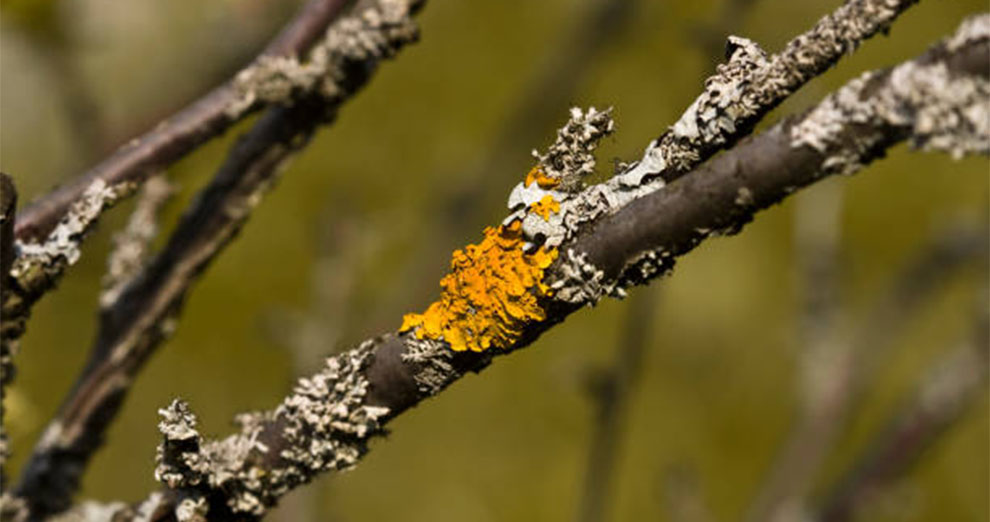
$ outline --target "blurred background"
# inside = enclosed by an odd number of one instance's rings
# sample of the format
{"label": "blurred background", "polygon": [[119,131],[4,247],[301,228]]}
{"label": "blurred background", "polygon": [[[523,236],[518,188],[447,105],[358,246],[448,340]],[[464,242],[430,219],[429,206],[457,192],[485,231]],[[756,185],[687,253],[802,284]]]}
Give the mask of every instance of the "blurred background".
{"label": "blurred background", "polygon": [[[822,183],[759,215],[739,236],[710,240],[679,262],[672,276],[569,318],[538,341],[398,418],[356,470],[322,479],[290,495],[271,520],[631,520],[718,521],[784,518],[836,500],[837,484],[867,480],[853,516],[857,521],[989,520],[990,463],[985,351],[988,161],[913,153],[903,146],[857,176]],[[687,107],[721,58],[726,34],[744,35],[773,52],[841,3],[836,0],[666,0],[567,0],[475,2],[432,0],[419,17],[423,39],[389,63],[289,167],[242,233],[193,289],[174,337],[152,358],[84,479],[82,497],[135,502],[154,488],[157,409],[179,396],[191,402],[206,435],[227,435],[235,412],[272,407],[298,376],[319,366],[321,357],[398,326],[403,313],[423,310],[436,295],[452,249],[477,239],[483,226],[502,220],[506,195],[533,163],[529,150],[550,144],[570,105],[613,107],[618,130],[598,154],[603,173],[614,159],[632,160]],[[292,14],[298,3],[269,0],[3,0],[0,4],[0,166],[16,180],[23,204],[64,181],[242,67]],[[126,222],[131,201],[108,213],[58,290],[38,303],[16,361],[19,372],[7,404],[14,451],[12,477],[80,370],[94,334],[96,303],[112,232]],[[909,60],[987,4],[978,0],[929,1],[910,9],[892,28],[792,97],[767,122],[807,107],[861,72]],[[249,122],[199,150],[166,172],[179,191],[164,210],[166,228],[217,168],[232,140]],[[929,414],[931,437],[899,447],[898,417]],[[888,466],[871,480],[871,457]]]}

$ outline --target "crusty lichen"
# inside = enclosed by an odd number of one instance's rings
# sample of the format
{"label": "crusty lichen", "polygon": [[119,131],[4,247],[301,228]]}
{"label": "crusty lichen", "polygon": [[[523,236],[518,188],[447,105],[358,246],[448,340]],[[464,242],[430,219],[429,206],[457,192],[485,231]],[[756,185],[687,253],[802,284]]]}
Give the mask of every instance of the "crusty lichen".
{"label": "crusty lichen", "polygon": [[45,292],[55,286],[65,269],[77,262],[81,255],[80,245],[103,211],[131,193],[136,186],[131,183],[109,185],[101,179],[95,179],[71,206],[65,215],[44,240],[26,242],[16,241],[14,246],[15,256],[9,274],[10,291],[5,292],[2,307],[3,322],[2,329],[2,340],[12,352],[15,348],[16,340],[23,332],[32,305]]}
{"label": "crusty lichen", "polygon": [[303,94],[318,94],[330,100],[336,100],[349,94],[347,67],[357,62],[370,62],[393,56],[405,44],[415,41],[418,36],[418,30],[410,14],[422,0],[379,0],[376,4],[339,20],[330,26],[322,40],[312,47],[304,61],[292,56],[264,56],[238,74],[233,83],[238,98],[227,109],[228,116],[237,117],[259,102],[289,104]]}
{"label": "crusty lichen", "polygon": [[571,200],[580,196],[584,187],[583,179],[594,172],[596,164],[594,152],[601,139],[615,130],[610,110],[600,111],[592,107],[586,111],[572,107],[568,122],[558,131],[556,140],[544,153],[532,152],[539,162],[511,192],[508,201],[510,214],[499,227],[485,229],[483,242],[454,252],[451,264],[451,272],[441,280],[442,294],[423,314],[406,314],[399,332],[412,331],[418,339],[444,340],[453,350],[483,352],[491,347],[508,348],[521,336],[527,323],[544,321],[546,314],[540,301],[552,295],[551,289],[543,281],[544,271],[557,257],[557,246],[576,230],[567,226]]}
{"label": "crusty lichen", "polygon": [[[388,413],[388,408],[366,404],[369,382],[363,373],[371,361],[373,344],[368,342],[353,350],[328,359],[323,370],[310,377],[300,379],[291,395],[272,411],[238,416],[241,432],[220,441],[205,442],[196,429],[196,418],[183,401],[176,401],[160,411],[163,419],[159,427],[165,438],[158,451],[155,477],[180,495],[175,514],[179,520],[195,520],[199,517],[214,518],[214,514],[206,512],[213,498],[222,499],[235,518],[261,515],[291,488],[309,481],[317,473],[328,470],[344,470],[354,466],[366,449],[367,439],[381,431],[381,421]],[[268,455],[275,450],[262,441],[266,433],[273,434],[279,443],[277,456]]]}
{"label": "crusty lichen", "polygon": [[[793,147],[810,147],[825,155],[822,169],[824,174],[846,174],[858,171],[864,162],[872,158],[872,151],[891,136],[885,127],[907,132],[912,146],[918,149],[944,151],[957,158],[967,154],[989,154],[990,147],[990,82],[978,75],[953,74],[944,60],[931,61],[922,59],[907,62],[888,71],[864,73],[827,98],[789,131]],[[980,15],[965,21],[955,35],[942,44],[945,51],[951,52],[965,45],[990,40],[990,15]],[[840,137],[850,122],[855,122],[865,129],[853,144]]]}

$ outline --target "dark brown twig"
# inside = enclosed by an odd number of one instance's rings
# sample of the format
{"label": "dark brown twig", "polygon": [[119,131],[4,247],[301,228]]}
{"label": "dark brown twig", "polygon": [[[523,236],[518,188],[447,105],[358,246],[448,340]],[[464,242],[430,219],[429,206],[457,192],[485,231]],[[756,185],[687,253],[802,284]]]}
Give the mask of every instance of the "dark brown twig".
{"label": "dark brown twig", "polygon": [[[162,170],[257,109],[262,105],[256,104],[233,115],[228,111],[240,95],[231,80],[213,90],[144,134],[131,140],[108,158],[68,183],[26,206],[18,215],[15,230],[18,240],[25,241],[43,239],[70,207],[95,180],[99,179],[112,186],[127,182],[141,182],[153,173]],[[339,15],[350,0],[309,0],[282,32],[266,47],[260,56],[298,56],[308,49],[322,34],[331,21]]]}

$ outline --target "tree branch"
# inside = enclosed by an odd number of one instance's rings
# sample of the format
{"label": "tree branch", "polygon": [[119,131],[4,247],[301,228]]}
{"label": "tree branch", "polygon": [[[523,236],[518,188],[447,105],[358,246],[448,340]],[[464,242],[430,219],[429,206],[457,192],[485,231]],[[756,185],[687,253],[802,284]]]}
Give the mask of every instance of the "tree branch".
{"label": "tree branch", "polygon": [[[918,148],[963,153],[990,153],[990,129],[984,117],[990,88],[990,16],[967,21],[956,35],[918,58],[894,69],[862,75],[804,115],[791,118],[746,141],[662,189],[637,192],[638,198],[618,198],[593,220],[577,221],[579,227],[559,244],[563,253],[527,291],[538,295],[543,316],[526,314],[530,302],[521,295],[517,301],[496,295],[448,295],[460,288],[449,282],[445,287],[451,306],[475,306],[475,316],[487,311],[483,299],[494,299],[506,315],[493,326],[501,334],[480,351],[452,351],[458,335],[472,341],[484,332],[467,330],[456,320],[439,319],[452,341],[435,338],[428,322],[366,341],[357,348],[329,359],[322,371],[300,380],[293,392],[276,409],[240,416],[241,432],[220,441],[206,441],[196,430],[196,418],[180,400],[162,410],[164,442],[159,448],[156,476],[169,488],[153,495],[138,509],[158,514],[155,519],[259,516],[288,490],[309,481],[316,473],[353,467],[367,450],[368,439],[382,434],[385,423],[426,398],[437,394],[468,371],[481,371],[494,357],[527,346],[542,333],[585,304],[656,277],[673,267],[673,258],[684,254],[715,233],[734,233],[751,220],[755,212],[775,204],[797,189],[829,175],[858,171],[897,143],[910,139]],[[609,188],[597,184],[578,193],[563,193],[537,187],[587,170],[587,154],[611,126],[593,109],[586,114],[576,110],[535,172],[537,181],[517,187],[513,197],[529,197],[518,190],[561,196],[560,210],[546,213],[546,223],[559,214],[565,224],[568,212],[599,212],[599,208],[574,206]],[[511,216],[496,232],[503,242],[485,248],[475,245],[456,253],[453,267],[457,276],[468,276],[475,255],[512,256],[517,253],[534,262],[550,255],[550,235],[538,249],[524,223],[538,211]],[[512,274],[496,273],[478,283],[489,292],[502,292]],[[525,268],[499,256],[517,271]],[[552,166],[565,171],[552,178]]]}
{"label": "tree branch", "polygon": [[[131,140],[108,158],[68,183],[27,206],[18,216],[15,231],[18,239],[25,242],[42,240],[66,214],[73,203],[99,179],[108,187],[130,182],[143,182],[148,176],[165,168],[207,141],[222,133],[235,123],[261,107],[260,103],[241,107],[231,113],[231,107],[237,106],[243,95],[235,76],[144,134]],[[268,45],[255,61],[244,70],[249,70],[265,57],[298,57],[318,40],[328,26],[348,4],[350,0],[309,0],[296,16]]]}

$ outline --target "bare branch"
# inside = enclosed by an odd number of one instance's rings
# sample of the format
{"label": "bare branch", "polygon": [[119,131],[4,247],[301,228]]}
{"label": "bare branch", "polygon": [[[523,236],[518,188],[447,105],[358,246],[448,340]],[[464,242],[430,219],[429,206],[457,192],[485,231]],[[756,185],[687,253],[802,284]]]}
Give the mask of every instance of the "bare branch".
{"label": "bare branch", "polygon": [[[77,178],[29,205],[18,215],[15,231],[18,239],[25,242],[39,241],[45,238],[71,207],[98,179],[106,186],[140,183],[152,174],[165,168],[260,107],[261,103],[242,107],[243,90],[237,87],[236,78],[216,88],[175,115],[160,123],[143,135],[132,140],[108,158]],[[348,4],[348,0],[309,0],[296,16],[259,56],[258,60],[274,57],[295,57],[302,54],[322,35],[326,28]],[[238,111],[231,111],[231,106],[239,106]]]}
{"label": "bare branch", "polygon": [[281,167],[306,144],[319,125],[331,120],[341,105],[369,80],[377,64],[417,38],[417,30],[410,16],[421,3],[415,0],[382,0],[381,6],[362,10],[335,23],[315,52],[323,55],[329,69],[341,72],[330,81],[321,86],[322,93],[289,106],[272,108],[235,145],[223,166],[183,217],[164,248],[146,268],[120,291],[113,303],[102,311],[99,331],[89,361],[77,383],[46,430],[25,467],[16,492],[30,502],[33,517],[65,510],[92,453],[100,446],[106,429],[115,417],[132,382],[149,356],[171,332],[187,292],[205,268],[237,234],[255,207],[272,186]]}
{"label": "bare branch", "polygon": [[[738,230],[759,210],[771,206],[796,190],[830,174],[857,172],[893,144],[909,139],[926,148],[990,152],[990,131],[984,118],[990,87],[990,16],[968,21],[957,35],[917,59],[890,70],[857,78],[805,115],[790,119],[750,139],[661,190],[645,193],[583,228],[559,248],[569,254],[558,258],[543,273],[535,271],[555,250],[523,241],[518,223],[531,214],[554,215],[551,204],[533,205],[523,218],[510,218],[504,226],[486,231],[486,243],[455,252],[453,267],[459,278],[499,262],[517,273],[494,273],[464,289],[449,281],[438,307],[451,306],[450,314],[471,305],[479,315],[485,299],[494,300],[507,314],[484,327],[499,330],[490,345],[478,344],[483,331],[466,329],[479,318],[415,317],[397,333],[365,341],[358,348],[331,358],[321,372],[300,380],[293,393],[274,409],[241,417],[241,433],[209,443],[195,429],[195,419],[185,404],[178,401],[162,411],[165,441],[160,448],[157,475],[170,489],[152,496],[142,509],[155,508],[161,519],[260,515],[286,491],[310,480],[317,473],[355,466],[371,437],[382,434],[384,423],[425,399],[438,393],[467,372],[482,370],[494,357],[524,347],[582,305],[594,302],[600,295],[652,279],[671,267],[675,256],[686,254],[715,231],[726,233]],[[563,141],[580,148],[574,140],[593,137],[601,113],[577,111],[559,135]],[[523,288],[541,297],[536,311],[522,294],[511,293],[512,279],[530,273],[535,279]],[[564,289],[583,284],[586,297],[572,301],[546,289]],[[537,168],[523,189],[554,184]],[[452,337],[439,339],[431,331],[437,327]]]}

